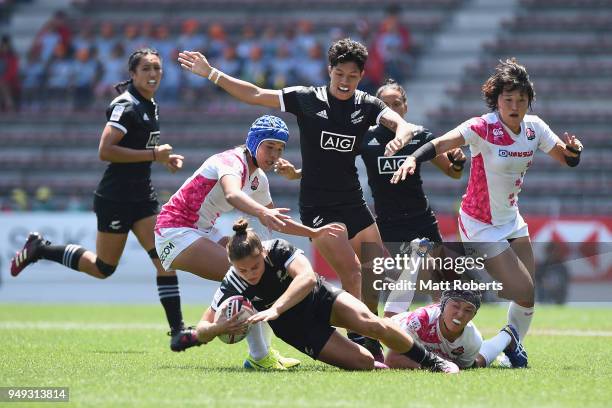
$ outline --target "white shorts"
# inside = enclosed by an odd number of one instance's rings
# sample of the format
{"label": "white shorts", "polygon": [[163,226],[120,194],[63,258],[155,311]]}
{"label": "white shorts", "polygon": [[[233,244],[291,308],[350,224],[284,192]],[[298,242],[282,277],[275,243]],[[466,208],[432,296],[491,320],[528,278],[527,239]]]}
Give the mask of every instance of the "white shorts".
{"label": "white shorts", "polygon": [[176,228],[163,228],[155,232],[155,246],[161,263],[165,270],[170,270],[172,263],[177,256],[197,240],[203,237],[217,243],[223,236],[220,231],[213,227],[207,230],[203,230],[185,227],[180,227]]}
{"label": "white shorts", "polygon": [[490,224],[484,223],[468,215],[460,210],[458,222],[460,235],[467,255],[484,257],[489,258],[495,257],[511,246],[507,240],[522,237],[529,236],[528,226],[520,214],[518,212],[515,219],[505,224],[495,226]]}

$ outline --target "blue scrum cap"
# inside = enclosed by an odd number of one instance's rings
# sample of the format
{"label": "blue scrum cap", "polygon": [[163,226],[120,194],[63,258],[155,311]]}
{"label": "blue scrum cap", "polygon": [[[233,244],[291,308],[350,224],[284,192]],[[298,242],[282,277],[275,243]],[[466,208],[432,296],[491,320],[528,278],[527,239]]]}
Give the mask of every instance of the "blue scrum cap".
{"label": "blue scrum cap", "polygon": [[264,115],[253,122],[246,138],[246,146],[254,160],[256,157],[257,149],[263,141],[269,140],[282,142],[286,144],[289,137],[288,128],[284,121],[276,116],[268,115]]}

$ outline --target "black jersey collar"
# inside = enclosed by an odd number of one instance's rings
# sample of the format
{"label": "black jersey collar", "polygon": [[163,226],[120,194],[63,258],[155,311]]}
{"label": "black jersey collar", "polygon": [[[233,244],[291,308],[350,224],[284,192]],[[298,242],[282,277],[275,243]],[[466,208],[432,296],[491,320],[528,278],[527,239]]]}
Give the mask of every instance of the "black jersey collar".
{"label": "black jersey collar", "polygon": [[330,91],[329,86],[317,88],[315,92],[318,99],[327,103],[330,107],[330,101],[333,101],[338,104],[353,104],[356,108],[358,104],[363,103],[364,97],[366,95],[362,90],[356,89],[354,93],[349,100],[341,100],[333,96]]}
{"label": "black jersey collar", "polygon": [[151,104],[154,106],[156,106],[154,99],[150,99],[150,100],[143,97],[137,90],[133,84],[134,83],[130,83],[127,89],[130,94],[136,99],[136,101],[145,103],[146,104]]}

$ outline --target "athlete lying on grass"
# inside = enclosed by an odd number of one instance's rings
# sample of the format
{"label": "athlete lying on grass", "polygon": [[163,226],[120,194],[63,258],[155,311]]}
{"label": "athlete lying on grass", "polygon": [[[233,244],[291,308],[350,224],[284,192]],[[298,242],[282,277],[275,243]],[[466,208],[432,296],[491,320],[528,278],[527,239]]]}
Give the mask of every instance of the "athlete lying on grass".
{"label": "athlete lying on grass", "polygon": [[[483,341],[480,333],[472,321],[481,305],[481,296],[479,292],[467,290],[448,290],[443,292],[440,303],[424,307],[394,315],[391,319],[400,325],[405,332],[409,334],[427,350],[455,363],[461,368],[486,367],[490,365],[502,351],[506,355],[514,368],[527,367],[527,354],[523,346],[520,342],[515,328],[511,325],[505,326],[498,335],[488,340]],[[385,363],[391,368],[420,368],[420,365],[405,355],[390,350],[386,356]]]}
{"label": "athlete lying on grass", "polygon": [[[277,337],[313,358],[341,368],[355,370],[370,370],[376,368],[387,368],[384,364],[377,362],[367,349],[339,334],[334,327],[341,327],[378,340],[397,353],[419,363],[419,367],[436,372],[456,373],[460,370],[456,365],[427,350],[391,320],[377,317],[358,299],[346,292],[327,283],[313,271],[312,266],[301,250],[284,240],[278,239],[261,242],[259,237],[251,230],[247,230],[248,222],[241,218],[233,226],[235,233],[227,244],[228,256],[232,265],[214,297],[212,306],[206,310],[196,330],[198,338],[202,343],[208,342],[218,335],[232,331],[236,333],[246,330],[248,324],[267,321]],[[258,312],[243,322],[233,320],[214,322],[215,311],[224,300],[240,294],[250,300]]]}

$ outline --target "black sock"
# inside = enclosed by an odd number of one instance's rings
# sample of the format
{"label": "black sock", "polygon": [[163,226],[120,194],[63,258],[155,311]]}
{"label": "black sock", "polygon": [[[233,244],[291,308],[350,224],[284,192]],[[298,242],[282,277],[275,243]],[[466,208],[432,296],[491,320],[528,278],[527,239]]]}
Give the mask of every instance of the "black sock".
{"label": "black sock", "polygon": [[157,276],[157,283],[160,301],[164,308],[168,322],[172,332],[174,332],[182,330],[184,326],[181,309],[180,296],[178,285],[178,280],[177,276]]}
{"label": "black sock", "polygon": [[435,355],[431,352],[427,350],[419,343],[415,342],[410,350],[402,354],[425,367],[432,367],[437,359]]}
{"label": "black sock", "polygon": [[41,258],[59,263],[78,271],[78,266],[80,258],[86,250],[82,246],[71,244],[66,245],[43,245],[40,250]]}

